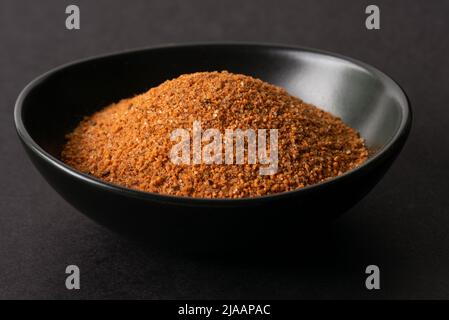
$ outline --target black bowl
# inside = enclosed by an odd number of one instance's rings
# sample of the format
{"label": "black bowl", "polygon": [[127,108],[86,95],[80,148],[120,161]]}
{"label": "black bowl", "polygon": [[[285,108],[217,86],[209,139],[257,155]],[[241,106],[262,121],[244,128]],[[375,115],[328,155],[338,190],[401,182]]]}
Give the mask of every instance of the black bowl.
{"label": "black bowl", "polygon": [[[293,236],[300,230],[315,228],[317,224],[335,218],[359,201],[381,178],[403,147],[411,126],[411,109],[406,95],[393,80],[373,67],[346,57],[321,51],[301,48],[251,44],[200,44],[151,48],[109,55],[80,61],[57,68],[32,81],[21,93],[15,106],[15,123],[20,138],[32,162],[54,189],[72,205],[94,220],[110,228],[160,244],[165,243],[192,248],[247,242],[258,244],[270,242],[282,236]],[[83,117],[112,102],[143,92],[165,81],[187,72],[224,70],[253,76],[285,88],[291,93],[340,117],[348,124],[359,131],[373,154],[365,164],[340,176],[322,183],[289,192],[260,197],[239,199],[204,199],[173,196],[136,191],[107,183],[77,171],[62,162],[60,156],[65,134],[71,131]]]}

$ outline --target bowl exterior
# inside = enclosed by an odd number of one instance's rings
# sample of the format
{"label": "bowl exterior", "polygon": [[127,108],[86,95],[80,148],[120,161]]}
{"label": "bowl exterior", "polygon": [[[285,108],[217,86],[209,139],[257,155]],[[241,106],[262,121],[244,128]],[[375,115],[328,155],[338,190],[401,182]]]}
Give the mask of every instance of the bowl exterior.
{"label": "bowl exterior", "polygon": [[174,200],[170,202],[162,201],[156,196],[149,195],[143,199],[124,192],[115,192],[96,184],[75,178],[69,173],[56,166],[36,152],[25,143],[23,144],[32,162],[49,184],[69,203],[94,221],[123,235],[156,245],[162,245],[183,250],[211,250],[219,248],[242,248],[242,244],[251,248],[263,245],[284,244],[313,230],[317,230],[350,209],[372,189],[382,177],[395,159],[403,145],[404,138],[378,166],[361,171],[356,171],[345,179],[337,180],[329,184],[323,184],[319,189],[311,189],[306,193],[293,193],[286,197],[255,199],[238,204],[212,203],[201,205]]}

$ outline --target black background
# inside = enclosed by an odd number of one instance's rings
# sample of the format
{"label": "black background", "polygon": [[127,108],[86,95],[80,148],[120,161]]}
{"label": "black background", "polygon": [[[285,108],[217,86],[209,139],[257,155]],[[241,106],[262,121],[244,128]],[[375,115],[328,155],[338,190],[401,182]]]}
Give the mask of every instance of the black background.
{"label": "black background", "polygon": [[[449,70],[449,1],[260,1],[195,1],[31,1],[1,0],[0,8],[0,298],[147,298],[151,299],[242,298],[449,298],[449,154],[448,150]],[[123,238],[93,223],[68,205],[49,187],[32,166],[19,143],[13,125],[13,107],[18,93],[30,80],[49,69],[72,60],[115,51],[170,42],[241,41],[269,42],[313,47],[336,52],[367,62],[386,72],[399,82],[409,95],[414,111],[414,123],[408,143],[388,174],[366,198],[331,227],[321,243],[307,250],[300,246],[296,251],[280,254],[266,252],[264,256],[248,258],[225,255],[213,258],[207,255],[187,256],[144,247]],[[365,266],[377,264],[381,271],[381,291],[369,291],[364,288]],[[365,6],[376,3],[381,9],[381,31],[368,31],[365,27]],[[70,4],[78,4],[81,11],[81,31],[65,30],[65,7]],[[65,266],[75,264],[81,268],[81,290],[71,292],[65,288]]]}

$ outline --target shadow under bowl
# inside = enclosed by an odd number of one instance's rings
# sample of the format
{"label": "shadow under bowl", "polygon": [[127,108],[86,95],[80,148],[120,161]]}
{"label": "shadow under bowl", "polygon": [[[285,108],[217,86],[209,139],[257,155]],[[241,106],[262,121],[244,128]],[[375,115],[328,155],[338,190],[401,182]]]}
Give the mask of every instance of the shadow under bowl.
{"label": "shadow under bowl", "polygon": [[[251,243],[257,246],[263,246],[281,239],[293,239],[304,230],[313,230],[343,213],[359,201],[382,177],[403,147],[411,126],[411,111],[409,101],[401,88],[389,77],[371,66],[343,56],[311,49],[255,44],[197,44],[151,48],[97,57],[68,64],[48,72],[30,83],[20,94],[15,107],[15,123],[20,138],[32,162],[54,189],[79,211],[101,224],[115,230],[152,243],[190,249],[209,248],[216,249]],[[370,150],[375,150],[366,163],[340,176],[322,183],[293,191],[261,197],[238,199],[205,199],[180,197],[136,191],[107,183],[77,171],[62,162],[60,156],[66,135],[86,116],[113,102],[143,92],[165,81],[186,73],[222,70],[249,75],[284,88],[290,93],[339,117],[346,123],[360,132]]]}

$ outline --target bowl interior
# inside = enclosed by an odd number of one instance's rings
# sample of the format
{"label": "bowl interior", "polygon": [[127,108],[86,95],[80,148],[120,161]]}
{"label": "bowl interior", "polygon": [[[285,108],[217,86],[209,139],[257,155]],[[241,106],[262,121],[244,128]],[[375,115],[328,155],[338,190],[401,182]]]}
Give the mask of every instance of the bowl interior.
{"label": "bowl interior", "polygon": [[34,141],[47,152],[58,159],[67,133],[71,131],[83,117],[111,103],[130,96],[144,92],[166,80],[174,78],[182,74],[200,71],[226,70],[253,76],[286,89],[292,94],[340,117],[348,124],[359,131],[370,149],[380,150],[389,143],[404,123],[407,101],[401,90],[392,80],[376,70],[366,65],[335,56],[308,50],[246,45],[205,45],[201,46],[168,47],[130,52],[88,60],[51,71],[39,79],[24,98],[21,111],[21,115],[26,129]]}

